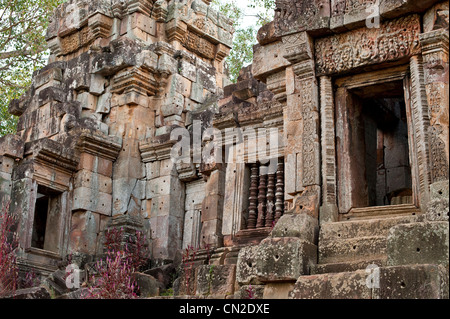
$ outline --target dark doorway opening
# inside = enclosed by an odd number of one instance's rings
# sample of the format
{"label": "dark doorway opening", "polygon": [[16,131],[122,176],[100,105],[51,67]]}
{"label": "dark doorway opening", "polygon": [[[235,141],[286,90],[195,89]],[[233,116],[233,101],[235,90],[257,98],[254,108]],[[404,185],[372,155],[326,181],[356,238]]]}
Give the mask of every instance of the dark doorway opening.
{"label": "dark doorway opening", "polygon": [[360,88],[352,90],[353,102],[357,109],[355,113],[354,125],[357,133],[355,137],[356,143],[360,148],[353,156],[358,169],[364,169],[358,175],[364,178],[360,186],[366,190],[361,193],[365,197],[358,200],[362,207],[407,204],[412,204],[412,189],[411,166],[409,156],[408,133],[408,127],[403,85],[402,81],[397,81]]}
{"label": "dark doorway opening", "polygon": [[53,251],[57,249],[57,243],[49,239],[53,237],[53,233],[61,231],[58,229],[53,229],[60,226],[54,216],[59,217],[60,213],[60,197],[61,193],[44,186],[38,185],[35,208],[32,234],[31,247],[41,249]]}

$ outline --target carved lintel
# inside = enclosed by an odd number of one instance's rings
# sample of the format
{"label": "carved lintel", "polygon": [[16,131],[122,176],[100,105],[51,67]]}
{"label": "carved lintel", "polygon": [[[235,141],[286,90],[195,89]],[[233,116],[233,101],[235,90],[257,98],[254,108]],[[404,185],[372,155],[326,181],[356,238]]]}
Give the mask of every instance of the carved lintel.
{"label": "carved lintel", "polygon": [[39,159],[44,162],[51,166],[54,165],[70,171],[75,171],[78,163],[78,160],[73,149],[68,148],[63,145],[62,144],[44,137],[43,139],[30,142],[25,144],[25,149],[24,154],[32,154],[33,158]]}
{"label": "carved lintel", "polygon": [[420,15],[410,15],[397,19],[383,22],[379,28],[362,28],[340,34],[318,39],[315,43],[315,53],[317,65],[317,75],[328,75],[345,72],[359,67],[372,65],[391,61],[395,61],[412,56],[420,52],[419,36],[421,31]]}
{"label": "carved lintel", "polygon": [[61,45],[60,49],[62,55],[64,55],[75,52],[82,47],[89,45],[95,38],[90,27],[86,26],[76,32],[61,38],[59,44]]}

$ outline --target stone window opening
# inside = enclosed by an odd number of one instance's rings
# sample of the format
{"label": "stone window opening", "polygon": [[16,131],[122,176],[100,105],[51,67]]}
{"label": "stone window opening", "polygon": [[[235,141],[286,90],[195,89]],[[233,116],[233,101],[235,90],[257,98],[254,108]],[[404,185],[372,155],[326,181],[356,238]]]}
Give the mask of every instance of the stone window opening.
{"label": "stone window opening", "polygon": [[59,221],[61,214],[61,197],[62,193],[41,185],[38,185],[34,214],[33,226],[31,243],[31,247],[56,253],[59,253],[60,245],[59,241],[60,225]]}
{"label": "stone window opening", "polygon": [[280,218],[284,213],[284,161],[281,157],[278,161],[275,173],[269,171],[268,163],[263,163],[259,162],[246,164],[250,172],[249,190],[248,211],[248,216],[246,222],[245,229],[250,230],[254,229],[273,228]]}

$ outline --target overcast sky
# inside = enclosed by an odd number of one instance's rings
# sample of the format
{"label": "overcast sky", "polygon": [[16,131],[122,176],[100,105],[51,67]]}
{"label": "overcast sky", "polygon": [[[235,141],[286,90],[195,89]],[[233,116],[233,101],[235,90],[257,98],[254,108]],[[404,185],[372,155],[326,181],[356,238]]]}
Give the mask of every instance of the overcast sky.
{"label": "overcast sky", "polygon": [[246,16],[242,24],[243,29],[244,28],[251,25],[255,25],[257,20],[255,16],[257,11],[256,9],[249,8],[248,5],[253,1],[251,0],[236,0],[236,4],[245,12]]}

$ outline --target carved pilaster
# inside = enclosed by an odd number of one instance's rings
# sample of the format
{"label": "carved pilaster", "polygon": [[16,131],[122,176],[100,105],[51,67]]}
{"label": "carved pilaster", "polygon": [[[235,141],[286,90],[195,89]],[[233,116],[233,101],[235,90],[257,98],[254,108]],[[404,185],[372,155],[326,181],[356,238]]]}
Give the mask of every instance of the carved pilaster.
{"label": "carved pilaster", "polygon": [[247,229],[254,229],[256,228],[258,197],[258,179],[259,171],[258,164],[254,163],[252,164],[251,165],[251,180],[250,185],[249,208],[249,215],[248,220]]}
{"label": "carved pilaster", "polygon": [[335,221],[337,212],[336,189],[336,156],[335,133],[335,119],[332,81],[330,77],[324,76],[320,78],[320,95],[321,135],[322,157],[322,197],[323,207],[327,208],[323,209],[321,215],[321,219],[329,221]]}
{"label": "carved pilaster", "polygon": [[429,144],[429,133],[430,121],[428,113],[428,106],[424,80],[423,61],[421,55],[416,55],[411,58],[410,63],[410,68],[411,76],[410,85],[405,85],[410,88],[410,90],[412,121],[413,133],[416,139],[414,145],[417,161],[417,166],[419,179],[418,182],[421,208],[425,206],[429,199],[430,171]]}
{"label": "carved pilaster", "polygon": [[304,79],[301,83],[302,93],[301,99],[303,122],[302,152],[303,164],[303,186],[318,185],[320,184],[320,157],[319,134],[318,91],[318,87],[315,78]]}
{"label": "carved pilaster", "polygon": [[448,180],[449,172],[449,122],[448,118],[449,106],[448,83],[449,73],[448,53],[449,37],[447,30],[440,29],[420,35],[423,55],[424,75],[424,80],[430,117],[429,146],[430,144],[431,182],[434,183],[443,180]]}

